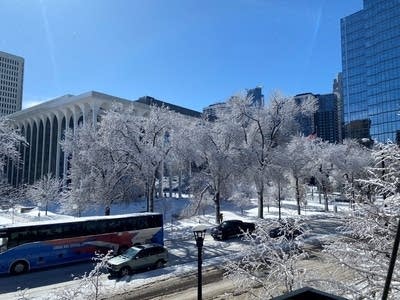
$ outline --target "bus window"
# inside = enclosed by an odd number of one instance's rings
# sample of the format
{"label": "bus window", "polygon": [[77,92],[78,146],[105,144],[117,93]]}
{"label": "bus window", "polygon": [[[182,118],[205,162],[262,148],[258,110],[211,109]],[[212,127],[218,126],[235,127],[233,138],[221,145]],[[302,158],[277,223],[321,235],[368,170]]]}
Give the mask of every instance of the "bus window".
{"label": "bus window", "polygon": [[0,237],[0,253],[6,251],[7,249],[8,238],[6,237]]}

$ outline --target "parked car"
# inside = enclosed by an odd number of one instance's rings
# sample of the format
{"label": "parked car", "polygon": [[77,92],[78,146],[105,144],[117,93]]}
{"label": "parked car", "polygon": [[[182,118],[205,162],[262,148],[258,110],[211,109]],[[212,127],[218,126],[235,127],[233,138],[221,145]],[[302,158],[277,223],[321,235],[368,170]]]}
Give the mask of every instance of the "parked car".
{"label": "parked car", "polygon": [[278,226],[274,228],[269,231],[269,236],[272,238],[277,238],[283,236],[287,239],[290,240],[294,239],[298,236],[304,233],[303,229],[298,225],[296,225],[295,221],[291,219],[286,219],[288,220],[282,220]]}
{"label": "parked car", "polygon": [[154,244],[147,244],[134,246],[129,248],[123,253],[108,260],[107,265],[108,270],[111,275],[116,275],[122,277],[131,273],[135,271],[144,270],[152,268],[160,268],[164,266],[168,261],[168,252],[166,248],[161,245],[152,243]]}
{"label": "parked car", "polygon": [[240,220],[228,220],[223,222],[217,226],[211,229],[211,235],[214,239],[219,240],[223,240],[240,235],[246,232],[252,233],[255,229],[255,224],[253,223],[248,222],[244,222]]}

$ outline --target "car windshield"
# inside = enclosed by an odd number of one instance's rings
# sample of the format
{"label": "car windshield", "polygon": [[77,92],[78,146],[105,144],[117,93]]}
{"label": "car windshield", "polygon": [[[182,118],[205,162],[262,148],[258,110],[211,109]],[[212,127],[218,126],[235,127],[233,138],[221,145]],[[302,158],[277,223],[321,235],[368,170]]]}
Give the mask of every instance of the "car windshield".
{"label": "car windshield", "polygon": [[133,247],[132,247],[128,249],[123,253],[120,255],[124,256],[129,257],[134,257],[141,249]]}

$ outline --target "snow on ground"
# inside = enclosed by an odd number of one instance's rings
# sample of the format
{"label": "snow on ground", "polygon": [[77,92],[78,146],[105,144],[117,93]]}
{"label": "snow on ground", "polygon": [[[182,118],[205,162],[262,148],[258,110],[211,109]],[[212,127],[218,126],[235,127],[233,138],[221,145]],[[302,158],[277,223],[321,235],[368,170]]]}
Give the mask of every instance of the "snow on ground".
{"label": "snow on ground", "polygon": [[[199,223],[203,224],[210,228],[215,226],[215,215],[212,207],[202,210],[200,215],[190,216],[185,213],[189,204],[188,198],[166,198],[156,200],[155,210],[164,213],[165,244],[169,249],[170,255],[180,258],[182,262],[165,268],[137,274],[117,280],[110,280],[104,275],[102,281],[104,291],[121,292],[134,289],[136,287],[172,277],[182,276],[197,270],[197,250],[193,237],[192,228]],[[239,242],[225,243],[214,240],[207,234],[204,250],[204,267],[221,265],[228,259],[232,260],[232,256],[239,255],[245,245]],[[26,212],[22,212],[20,207],[7,210],[0,210],[0,226],[12,223],[22,223],[43,220],[70,219],[76,217],[57,214],[50,212],[46,216],[44,211],[39,212],[36,207]],[[233,202],[222,202],[221,209],[224,220],[239,219],[254,222],[257,218],[257,199],[252,199],[243,207],[237,207]],[[320,204],[316,194],[313,200],[310,193],[307,206],[302,208],[301,217],[314,216],[324,214],[324,204]],[[114,205],[110,208],[112,214],[140,212],[145,210],[145,203],[137,202],[130,205]],[[282,204],[282,217],[297,217],[297,208],[294,200],[284,200]],[[51,299],[45,286],[27,291],[30,299]],[[265,203],[264,212],[265,219],[278,219],[278,209],[276,203]],[[349,203],[329,203],[329,215],[334,216],[334,205],[339,214],[348,212]],[[90,212],[85,212],[84,216],[101,214],[101,208]],[[56,293],[63,289],[65,285],[57,283]],[[2,294],[0,299],[9,299],[10,294]],[[40,276],[40,272],[36,272],[35,276]]]}

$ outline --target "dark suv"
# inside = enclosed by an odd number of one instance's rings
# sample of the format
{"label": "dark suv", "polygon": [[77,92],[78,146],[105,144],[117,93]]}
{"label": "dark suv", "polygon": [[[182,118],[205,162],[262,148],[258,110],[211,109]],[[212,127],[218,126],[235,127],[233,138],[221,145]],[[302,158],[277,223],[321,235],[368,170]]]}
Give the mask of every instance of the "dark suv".
{"label": "dark suv", "polygon": [[161,245],[157,244],[147,244],[143,245],[140,245],[129,248],[122,254],[112,258],[107,262],[107,266],[108,270],[111,275],[117,275],[120,277],[127,275],[134,271],[145,270],[151,268],[160,268],[164,266],[168,261],[168,252],[166,248]]}
{"label": "dark suv", "polygon": [[240,220],[228,220],[223,222],[217,226],[211,229],[211,235],[214,239],[223,240],[240,235],[246,232],[252,233],[255,229],[255,225],[254,223],[244,222]]}

